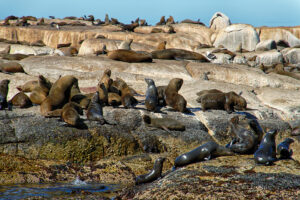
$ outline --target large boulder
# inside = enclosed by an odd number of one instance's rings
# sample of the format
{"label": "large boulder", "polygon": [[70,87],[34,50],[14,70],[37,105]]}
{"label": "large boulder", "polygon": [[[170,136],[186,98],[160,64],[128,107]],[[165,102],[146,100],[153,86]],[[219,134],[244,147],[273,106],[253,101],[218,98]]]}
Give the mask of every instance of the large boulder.
{"label": "large boulder", "polygon": [[55,53],[55,49],[54,49],[50,47],[41,47],[35,46],[19,45],[15,44],[10,46],[10,54],[17,54],[34,55],[53,55]]}
{"label": "large boulder", "polygon": [[268,40],[260,41],[256,46],[255,52],[256,51],[267,51],[272,49],[276,49],[276,44],[275,40],[270,39]]}
{"label": "large boulder", "polygon": [[231,25],[231,21],[230,21],[229,17],[228,17],[224,14],[220,12],[216,12],[212,17],[210,20],[210,28],[214,30],[219,30],[224,28],[230,25]]}
{"label": "large boulder", "polygon": [[291,49],[285,49],[282,51],[283,55],[284,58],[287,63],[296,64],[300,63],[300,48],[293,48]]}
{"label": "large boulder", "polygon": [[267,66],[269,66],[275,64],[282,63],[283,61],[283,56],[281,52],[275,51],[267,51],[269,52],[262,53],[257,55],[256,59],[256,63],[259,64],[263,64]]}
{"label": "large boulder", "polygon": [[233,24],[219,31],[214,42],[214,46],[217,47],[221,45],[231,51],[236,51],[240,48],[250,51],[254,51],[256,46],[259,41],[259,37],[257,33],[254,28],[250,25],[244,24]]}

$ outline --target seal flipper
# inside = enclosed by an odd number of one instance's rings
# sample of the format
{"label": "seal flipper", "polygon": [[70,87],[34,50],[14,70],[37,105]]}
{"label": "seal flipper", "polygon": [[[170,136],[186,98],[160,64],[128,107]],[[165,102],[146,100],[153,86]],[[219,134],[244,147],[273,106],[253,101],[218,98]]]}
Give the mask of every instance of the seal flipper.
{"label": "seal flipper", "polygon": [[212,157],[210,153],[208,156],[204,157],[205,162],[206,161],[211,159]]}
{"label": "seal flipper", "polygon": [[166,132],[171,133],[169,129],[165,126],[162,125],[161,128],[166,131]]}

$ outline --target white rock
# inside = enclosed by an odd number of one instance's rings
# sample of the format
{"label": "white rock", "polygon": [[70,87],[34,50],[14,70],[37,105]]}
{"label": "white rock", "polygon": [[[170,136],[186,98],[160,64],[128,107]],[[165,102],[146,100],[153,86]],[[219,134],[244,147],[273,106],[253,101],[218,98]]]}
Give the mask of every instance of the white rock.
{"label": "white rock", "polygon": [[231,51],[236,51],[240,44],[242,48],[247,50],[250,51],[254,51],[256,46],[259,41],[259,37],[256,31],[251,25],[241,24],[233,24],[219,31],[218,36],[217,34],[216,39],[214,42],[214,46],[217,47],[220,45],[224,46],[226,48]]}
{"label": "white rock", "polygon": [[296,64],[300,63],[300,48],[293,48],[291,49],[285,49],[282,51],[283,55],[284,58],[287,63]]}
{"label": "white rock", "polygon": [[282,63],[283,59],[283,55],[280,52],[276,51],[268,51],[270,52],[265,52],[257,55],[256,59],[256,63],[259,64],[263,64],[267,66],[274,65],[272,64]]}
{"label": "white rock", "polygon": [[246,64],[247,62],[247,58],[246,60],[245,56],[237,55],[234,57],[233,63],[238,64]]}
{"label": "white rock", "polygon": [[220,12],[216,12],[212,17],[210,20],[210,28],[214,30],[219,30],[224,28],[232,24],[231,23],[231,22],[229,18],[224,14]]}
{"label": "white rock", "polygon": [[255,52],[256,51],[267,51],[272,49],[276,49],[276,44],[275,40],[268,39],[270,40],[260,41],[256,46]]}
{"label": "white rock", "polygon": [[20,54],[31,55],[29,54],[36,55],[53,55],[55,50],[54,48],[43,46],[45,47],[31,46],[23,45],[13,44],[15,45],[11,45],[10,50],[10,54]]}

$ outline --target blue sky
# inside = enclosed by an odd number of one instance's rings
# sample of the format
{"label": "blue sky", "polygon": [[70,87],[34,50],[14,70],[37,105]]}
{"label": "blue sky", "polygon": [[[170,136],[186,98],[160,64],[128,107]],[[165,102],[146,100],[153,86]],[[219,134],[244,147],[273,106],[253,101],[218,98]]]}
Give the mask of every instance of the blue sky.
{"label": "blue sky", "polygon": [[244,23],[251,24],[255,26],[293,26],[300,25],[300,0],[204,0],[147,0],[59,0],[1,0],[0,13],[0,19],[4,19],[7,15],[14,15],[18,16],[31,15],[38,17],[46,17],[52,15],[58,18],[62,18],[66,16],[75,16],[79,17],[85,15],[93,14],[97,18],[104,19],[106,13],[124,23],[128,23],[138,17],[146,19],[149,24],[156,24],[162,15],[168,16],[172,15],[177,22],[187,18],[195,20],[199,19],[207,25],[210,19],[215,12],[219,11],[224,13],[231,19],[232,23]]}

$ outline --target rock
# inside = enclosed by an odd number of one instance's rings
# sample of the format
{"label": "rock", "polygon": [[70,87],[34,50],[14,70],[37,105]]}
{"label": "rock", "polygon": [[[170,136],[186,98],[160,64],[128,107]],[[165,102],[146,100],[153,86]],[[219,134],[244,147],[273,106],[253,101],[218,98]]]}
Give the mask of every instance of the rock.
{"label": "rock", "polygon": [[53,55],[55,50],[55,49],[48,47],[31,46],[23,45],[11,45],[10,50],[10,54],[17,54],[34,55]]}
{"label": "rock", "polygon": [[214,54],[216,57],[216,59],[214,59],[210,62],[217,64],[228,64],[232,63],[232,56],[228,54],[218,53],[214,53]]}
{"label": "rock", "polygon": [[172,28],[170,27],[172,26],[166,25],[159,25],[155,26],[139,26],[134,29],[134,32],[139,33],[147,34],[152,33],[150,32],[154,29],[160,29],[165,33],[169,33]]}
{"label": "rock", "polygon": [[241,24],[235,24],[228,26],[225,28],[221,29],[217,35],[213,45],[217,47],[220,45],[222,45],[226,48],[231,51],[236,51],[241,44],[241,48],[246,50],[249,51],[254,51],[256,46],[259,41],[259,36],[255,30],[251,25]]}
{"label": "rock", "polygon": [[259,64],[263,64],[267,66],[269,66],[275,64],[282,63],[283,61],[283,57],[282,53],[277,51],[277,50],[273,51],[270,51],[263,53],[257,55],[256,59],[256,63]]}
{"label": "rock", "polygon": [[214,30],[220,30],[227,27],[227,26],[231,25],[231,21],[230,20],[226,15],[220,12],[216,12],[212,17],[210,20],[210,25],[209,27]]}
{"label": "rock", "polygon": [[286,63],[295,64],[299,64],[300,62],[300,48],[291,48],[293,49],[288,48],[290,49],[285,49],[282,51],[284,59]]}
{"label": "rock", "polygon": [[268,40],[260,41],[256,46],[255,52],[256,51],[267,51],[272,49],[276,49],[277,47],[276,48],[276,44],[275,40],[270,40],[272,39]]}
{"label": "rock", "polygon": [[245,56],[238,55],[234,57],[233,63],[238,64],[247,64],[247,60]]}
{"label": "rock", "polygon": [[277,42],[280,40],[286,41],[289,45],[290,47],[294,47],[300,45],[299,32],[298,30],[298,35],[296,30],[297,27],[295,27],[294,33],[297,34],[297,36],[288,30],[286,30],[282,27],[260,27],[262,28],[257,28],[258,32],[260,32],[260,39],[261,41],[268,40],[274,40]]}

